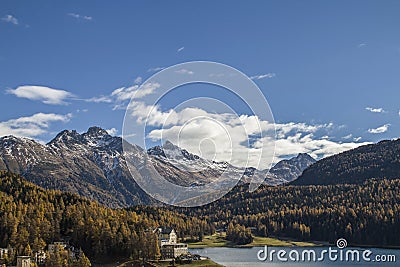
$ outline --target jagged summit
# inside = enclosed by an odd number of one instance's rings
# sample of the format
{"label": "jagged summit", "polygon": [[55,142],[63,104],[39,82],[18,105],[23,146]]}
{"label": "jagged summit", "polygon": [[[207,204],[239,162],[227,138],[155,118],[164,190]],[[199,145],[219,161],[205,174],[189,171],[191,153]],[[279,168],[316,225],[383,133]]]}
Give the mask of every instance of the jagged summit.
{"label": "jagged summit", "polygon": [[317,161],[306,153],[299,153],[297,156],[292,158],[283,160],[279,162],[274,166],[270,170],[267,177],[271,178],[272,177],[279,178],[284,183],[292,181],[296,179],[301,175],[303,171],[311,165]]}
{"label": "jagged summit", "polygon": [[300,159],[298,158],[309,159],[314,159],[307,153],[299,153],[296,157],[296,158]]}
{"label": "jagged summit", "polygon": [[65,144],[66,143],[70,143],[81,144],[89,142],[98,142],[98,140],[105,139],[111,139],[112,137],[113,136],[109,135],[107,131],[99,127],[95,126],[88,128],[87,132],[81,134],[79,133],[75,130],[64,130],[57,134],[56,137],[49,142],[48,145],[56,145],[61,143]]}
{"label": "jagged summit", "polygon": [[95,126],[91,127],[90,127],[87,132],[83,134],[85,136],[97,138],[103,138],[105,136],[110,136],[107,131],[99,127]]}
{"label": "jagged summit", "polygon": [[161,146],[156,146],[151,148],[147,151],[149,155],[156,156],[160,156],[166,158],[171,158],[179,160],[183,159],[190,160],[199,160],[200,158],[199,156],[191,153],[186,150],[181,148],[170,141],[166,140],[164,144]]}
{"label": "jagged summit", "polygon": [[51,140],[48,144],[54,144],[62,142],[62,143],[71,142],[81,142],[82,140],[82,136],[75,130],[64,130],[57,134],[55,138]]}

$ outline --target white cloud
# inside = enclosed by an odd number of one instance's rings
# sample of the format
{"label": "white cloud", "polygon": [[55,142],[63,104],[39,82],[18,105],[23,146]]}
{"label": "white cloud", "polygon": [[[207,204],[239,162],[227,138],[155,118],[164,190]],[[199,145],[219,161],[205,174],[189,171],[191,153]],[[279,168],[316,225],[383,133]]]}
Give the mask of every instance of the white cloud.
{"label": "white cloud", "polygon": [[160,71],[166,68],[164,67],[153,67],[155,68],[151,68],[146,71],[151,72],[155,72]]}
{"label": "white cloud", "polygon": [[11,15],[6,15],[2,18],[0,19],[5,22],[15,24],[13,25],[18,25],[19,23],[18,19]]}
{"label": "white cloud", "polygon": [[[312,125],[300,122],[274,123],[262,120],[255,116],[243,115],[238,116],[228,113],[211,113],[199,108],[185,108],[179,111],[172,110],[162,111],[160,106],[148,106],[141,102],[135,102],[129,107],[132,116],[138,124],[145,124],[150,127],[156,128],[148,133],[148,138],[154,141],[163,140],[169,140],[195,154],[200,154],[207,159],[221,161],[227,161],[236,166],[245,166],[248,158],[250,166],[257,166],[261,154],[263,159],[272,153],[275,145],[275,162],[298,153],[308,153],[316,158],[326,157],[367,143],[341,143],[328,140],[326,137],[316,133],[329,132],[335,127],[332,123]],[[203,140],[211,140],[210,146],[200,152],[199,145]],[[264,168],[269,167],[266,159],[260,163],[259,167]],[[272,138],[276,132],[276,142],[274,143]],[[250,146],[247,144],[251,140]]]}
{"label": "white cloud", "polygon": [[358,142],[363,138],[361,137],[357,137],[353,138],[353,141]]}
{"label": "white cloud", "polygon": [[[102,95],[103,96],[94,97],[84,100],[88,102],[99,103],[113,103],[114,105],[113,109],[121,109],[126,108],[126,104],[129,100],[134,99],[139,99],[143,97],[153,93],[156,89],[160,87],[160,83],[147,83],[142,85],[136,84],[132,86],[126,87],[122,87],[114,90],[110,95],[106,96]],[[135,79],[135,82],[139,82],[139,78],[142,79],[139,77]]]}
{"label": "white cloud", "polygon": [[263,74],[252,76],[249,78],[253,80],[258,80],[268,78],[272,78],[276,77],[276,74],[274,73],[265,73],[267,74]]}
{"label": "white cloud", "polygon": [[180,47],[177,51],[178,53],[184,50],[186,48],[184,47]]}
{"label": "white cloud", "polygon": [[117,98],[115,99],[119,102],[120,102],[132,99],[133,98],[137,99],[153,93],[156,89],[160,87],[160,84],[156,83],[146,83],[141,86],[137,85],[135,85],[128,87],[122,87],[115,90],[111,93],[111,97]]}
{"label": "white cloud", "polygon": [[75,13],[69,13],[66,15],[73,17],[77,19],[91,21],[93,18],[90,16],[82,15]]}
{"label": "white cloud", "polygon": [[365,109],[373,113],[385,113],[386,111],[382,108],[378,108],[366,107]]}
{"label": "white cloud", "polygon": [[316,138],[312,133],[297,133],[297,134],[286,137],[287,138],[277,139],[276,142],[275,154],[277,158],[284,158],[288,155],[294,155],[300,153],[306,153],[310,154],[313,158],[322,158],[330,156],[347,150],[355,148],[362,145],[369,144],[367,143],[355,143],[351,142],[347,143],[340,143],[324,139],[320,139]]}
{"label": "white cloud", "polygon": [[118,130],[116,128],[112,128],[107,130],[106,130],[109,135],[114,136],[118,133]]}
{"label": "white cloud", "polygon": [[367,45],[366,43],[360,43],[359,45],[358,43],[358,48],[361,48]]}
{"label": "white cloud", "polygon": [[368,129],[368,132],[374,134],[378,134],[387,132],[389,128],[390,124],[385,124],[385,125],[375,128]]}
{"label": "white cloud", "polygon": [[46,104],[59,105],[63,105],[68,104],[64,101],[74,96],[73,94],[67,91],[63,90],[55,89],[43,86],[24,85],[26,86],[20,86],[15,89],[10,89],[5,92],[12,94],[18,97],[22,98],[26,98],[32,100],[40,101]]}
{"label": "white cloud", "polygon": [[138,76],[134,81],[135,84],[140,84],[142,81],[142,77]]}
{"label": "white cloud", "polygon": [[87,102],[100,103],[111,103],[112,101],[112,100],[109,96],[105,96],[104,95],[97,97],[93,97],[89,99],[84,100]]}
{"label": "white cloud", "polygon": [[354,136],[351,134],[349,134],[343,137],[341,138],[344,139],[350,139]]}
{"label": "white cloud", "polygon": [[63,115],[51,113],[48,114],[44,113],[38,113],[28,117],[22,117],[15,119],[7,120],[9,121],[0,122],[0,136],[11,135],[23,137],[35,137],[40,135],[46,133],[51,123],[59,121],[62,122],[68,122],[72,116],[72,114]]}
{"label": "white cloud", "polygon": [[179,74],[185,74],[192,75],[195,73],[193,71],[185,69],[181,69],[176,71],[175,72]]}

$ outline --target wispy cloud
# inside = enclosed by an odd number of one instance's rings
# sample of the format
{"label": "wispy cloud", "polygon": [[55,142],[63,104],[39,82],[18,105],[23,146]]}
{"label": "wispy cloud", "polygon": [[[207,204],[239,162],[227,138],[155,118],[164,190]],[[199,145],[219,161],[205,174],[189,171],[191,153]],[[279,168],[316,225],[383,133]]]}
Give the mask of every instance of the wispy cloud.
{"label": "wispy cloud", "polygon": [[155,68],[151,68],[146,71],[151,72],[155,72],[160,71],[166,68],[164,67],[153,67]]}
{"label": "wispy cloud", "polygon": [[0,19],[2,20],[2,21],[16,25],[20,24],[19,23],[18,19],[15,17],[11,15],[6,15]]}
{"label": "wispy cloud", "polygon": [[85,100],[86,102],[99,103],[111,103],[112,101],[111,97],[102,95],[101,96],[93,97]]}
{"label": "wispy cloud", "polygon": [[254,80],[258,80],[267,78],[270,79],[268,78],[272,78],[276,77],[276,74],[274,73],[267,73],[265,74],[255,75],[250,77],[250,79]]}
{"label": "wispy cloud", "polygon": [[365,43],[360,43],[360,45],[359,43],[357,47],[360,48],[367,46],[367,44]]}
{"label": "wispy cloud", "polygon": [[117,98],[115,99],[120,102],[134,98],[138,99],[153,93],[155,89],[159,88],[161,84],[155,83],[147,83],[141,86],[139,85],[136,85],[128,87],[122,87],[115,90],[111,93],[111,97]]}
{"label": "wispy cloud", "polygon": [[73,114],[68,114],[64,115],[51,113],[38,113],[31,116],[8,120],[9,121],[0,122],[0,136],[11,135],[23,137],[35,137],[46,133],[51,123],[56,122],[68,122],[71,118]]}
{"label": "wispy cloud", "polygon": [[368,129],[368,132],[374,134],[378,134],[387,132],[390,126],[390,124],[385,124],[385,125],[375,128]]}
{"label": "wispy cloud", "polygon": [[178,53],[184,50],[186,48],[184,47],[180,47],[177,51]]}
{"label": "wispy cloud", "polygon": [[55,89],[43,86],[26,85],[20,86],[15,89],[9,89],[5,91],[9,94],[12,94],[20,98],[24,98],[43,102],[44,104],[59,105],[63,105],[67,104],[66,100],[75,96],[71,93],[64,90]]}
{"label": "wispy cloud", "polygon": [[349,139],[350,139],[354,136],[351,134],[349,134],[341,138],[346,140]]}
{"label": "wispy cloud", "polygon": [[79,20],[83,20],[90,21],[93,19],[91,16],[83,15],[75,13],[68,13],[67,15]]}
{"label": "wispy cloud", "polygon": [[377,108],[368,107],[364,108],[368,111],[369,111],[373,113],[385,113],[386,111],[382,108]]}
{"label": "wispy cloud", "polygon": [[185,74],[192,75],[195,73],[193,71],[185,69],[181,69],[176,71],[175,72],[179,74]]}
{"label": "wispy cloud", "polygon": [[[133,99],[139,99],[145,96],[153,93],[156,89],[160,87],[160,84],[156,83],[146,83],[142,85],[138,84],[135,84],[131,86],[125,87],[121,87],[116,89],[109,95],[104,95],[84,100],[87,102],[100,103],[113,103],[114,105],[113,109],[121,109],[126,107],[127,102]],[[135,83],[140,83],[142,80],[141,76],[135,79]]]}
{"label": "wispy cloud", "polygon": [[135,84],[140,84],[142,81],[142,77],[138,76],[134,81]]}

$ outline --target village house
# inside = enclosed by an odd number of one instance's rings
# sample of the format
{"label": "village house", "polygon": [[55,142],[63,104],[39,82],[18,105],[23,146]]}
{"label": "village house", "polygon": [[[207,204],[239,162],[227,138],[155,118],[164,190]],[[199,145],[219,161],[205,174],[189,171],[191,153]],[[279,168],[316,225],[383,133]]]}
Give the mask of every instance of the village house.
{"label": "village house", "polygon": [[11,249],[5,248],[0,248],[0,259],[4,259],[5,258],[9,255],[10,251],[9,250]]}
{"label": "village house", "polygon": [[53,243],[48,245],[48,250],[49,254],[54,254],[57,250],[62,249],[62,250],[66,249],[67,245],[66,242],[62,242],[63,241],[59,242],[53,242]]}
{"label": "village house", "polygon": [[35,262],[38,264],[45,264],[47,256],[46,257],[46,252],[44,250],[40,250],[36,252],[35,253]]}
{"label": "village house", "polygon": [[[67,253],[68,256],[73,259],[79,259],[81,256],[83,252],[81,249],[78,249],[66,243],[66,242],[61,241],[59,242],[52,242],[54,243],[48,245],[48,251],[50,255],[54,254],[57,251]],[[43,259],[45,262],[46,256],[45,254],[44,256],[44,260],[43,257],[39,257],[39,259]],[[42,256],[44,255],[40,255],[38,256]]]}
{"label": "village house", "polygon": [[176,233],[174,229],[170,228],[165,228],[161,227],[156,229],[152,231],[158,235],[158,240],[162,258],[165,259],[172,259],[182,255],[188,254],[188,248],[187,244],[183,243],[178,243],[178,238]]}
{"label": "village house", "polygon": [[17,263],[16,267],[31,267],[31,261],[30,256],[17,256]]}

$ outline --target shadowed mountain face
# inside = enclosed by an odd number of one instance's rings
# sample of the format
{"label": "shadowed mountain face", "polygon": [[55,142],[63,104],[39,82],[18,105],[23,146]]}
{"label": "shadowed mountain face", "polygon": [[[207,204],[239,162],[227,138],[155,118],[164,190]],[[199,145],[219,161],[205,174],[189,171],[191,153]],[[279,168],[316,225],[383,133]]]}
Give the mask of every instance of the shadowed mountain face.
{"label": "shadowed mountain face", "polygon": [[316,185],[339,184],[359,184],[370,178],[384,178],[391,179],[400,178],[400,139],[388,141],[382,141],[378,143],[359,147],[321,160],[306,169],[300,177],[291,184],[295,185]]}
{"label": "shadowed mountain face", "polygon": [[[44,145],[29,139],[10,136],[0,138],[0,169],[21,174],[34,183],[45,188],[56,189],[77,193],[111,207],[124,207],[139,204],[153,204],[157,202],[147,195],[136,183],[132,176],[144,173],[151,175],[158,173],[171,182],[183,186],[193,187],[206,184],[218,179],[227,167],[229,163],[209,161],[167,142],[162,146],[157,146],[146,151],[136,145],[128,144],[129,148],[127,153],[123,154],[122,143],[122,138],[110,136],[106,131],[98,127],[90,127],[87,132],[81,134],[73,130],[66,130],[61,132],[52,140]],[[264,171],[257,171],[258,174],[265,175],[265,183],[271,185],[285,183],[296,178],[313,160],[310,156],[302,154],[295,158],[280,162],[268,173]],[[231,166],[234,171],[235,176],[243,174],[243,181],[247,182],[250,177],[254,175],[255,169],[251,168],[244,169]],[[126,156],[139,165],[140,169],[134,167],[131,174],[125,160]]]}
{"label": "shadowed mountain face", "polygon": [[273,176],[281,180],[285,183],[290,182],[297,179],[301,175],[303,171],[311,165],[317,161],[309,155],[305,153],[301,153],[295,157],[287,160],[283,160],[279,162],[274,166],[272,167],[267,176]]}

